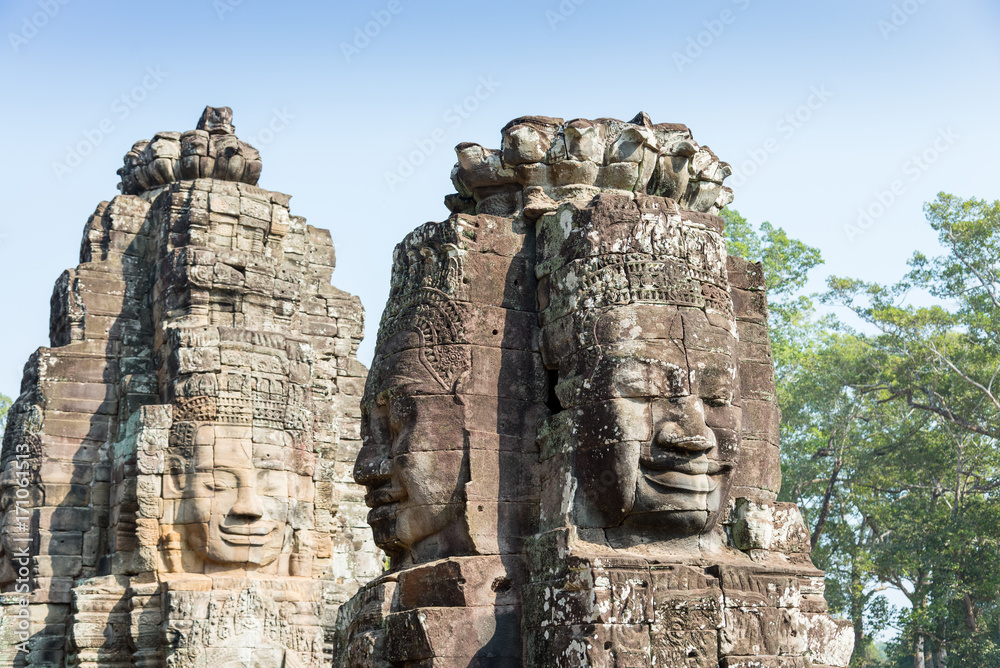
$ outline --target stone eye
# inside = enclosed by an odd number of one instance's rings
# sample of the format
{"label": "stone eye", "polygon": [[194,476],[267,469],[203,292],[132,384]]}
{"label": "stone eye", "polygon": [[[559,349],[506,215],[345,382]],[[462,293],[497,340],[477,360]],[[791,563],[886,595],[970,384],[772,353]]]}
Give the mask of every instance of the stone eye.
{"label": "stone eye", "polygon": [[220,470],[216,470],[213,476],[206,480],[206,487],[213,491],[223,491],[238,488],[238,482],[236,478],[233,474]]}

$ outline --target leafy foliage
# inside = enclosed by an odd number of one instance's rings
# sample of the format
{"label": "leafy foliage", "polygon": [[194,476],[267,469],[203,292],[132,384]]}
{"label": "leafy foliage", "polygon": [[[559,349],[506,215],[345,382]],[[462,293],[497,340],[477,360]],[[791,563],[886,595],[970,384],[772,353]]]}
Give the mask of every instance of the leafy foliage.
{"label": "leafy foliage", "polygon": [[948,667],[997,665],[997,603],[1000,596],[1000,447],[1000,402],[996,388],[1000,367],[1000,204],[942,194],[924,209],[945,253],[932,259],[918,252],[909,260],[911,270],[895,285],[887,286],[846,278],[831,278],[825,301],[847,307],[872,328],[874,334],[850,334],[865,347],[863,361],[847,383],[866,407],[862,418],[879,425],[878,439],[862,453],[869,467],[849,484],[874,493],[860,512],[878,536],[872,551],[872,577],[903,590],[913,606],[899,621],[906,647],[898,643],[889,656],[916,655],[922,646],[931,655],[947,654]]}
{"label": "leafy foliage", "polygon": [[5,431],[7,422],[7,415],[9,410],[13,403],[11,398],[0,393],[0,435]]}
{"label": "leafy foliage", "polygon": [[[772,336],[782,412],[783,476],[782,499],[798,502],[812,532],[814,562],[828,572],[827,596],[833,610],[851,618],[856,630],[855,666],[925,665],[914,658],[923,653],[950,668],[999,665],[1000,579],[1000,449],[1000,407],[997,385],[1000,380],[1000,204],[942,194],[925,208],[929,224],[937,231],[944,254],[932,258],[918,252],[910,259],[910,270],[897,284],[886,286],[850,278],[830,278],[822,303],[849,308],[867,327],[859,332],[829,316],[817,316],[814,296],[802,295],[808,272],[821,262],[820,253],[764,222],[756,231],[737,212],[725,212],[731,251],[763,262],[769,285]],[[873,634],[894,626],[900,633],[887,649],[890,664],[883,664],[872,642]],[[891,610],[880,593],[889,586],[904,592],[911,604],[907,610]]]}

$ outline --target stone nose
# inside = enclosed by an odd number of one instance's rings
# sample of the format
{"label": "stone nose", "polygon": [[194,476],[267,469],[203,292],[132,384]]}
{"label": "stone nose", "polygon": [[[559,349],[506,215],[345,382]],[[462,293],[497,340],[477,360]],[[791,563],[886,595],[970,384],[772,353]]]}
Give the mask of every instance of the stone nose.
{"label": "stone nose", "polygon": [[673,409],[657,427],[653,440],[653,445],[662,449],[695,453],[706,452],[716,447],[715,433],[706,425],[703,402],[699,397],[690,395],[671,400]]}
{"label": "stone nose", "polygon": [[373,444],[367,443],[360,450],[354,466],[353,476],[357,484],[369,487],[376,487],[391,479],[391,461],[380,452],[380,448]]}
{"label": "stone nose", "polygon": [[233,515],[256,520],[263,516],[263,508],[253,485],[240,485],[238,489],[236,502],[233,506],[232,511]]}

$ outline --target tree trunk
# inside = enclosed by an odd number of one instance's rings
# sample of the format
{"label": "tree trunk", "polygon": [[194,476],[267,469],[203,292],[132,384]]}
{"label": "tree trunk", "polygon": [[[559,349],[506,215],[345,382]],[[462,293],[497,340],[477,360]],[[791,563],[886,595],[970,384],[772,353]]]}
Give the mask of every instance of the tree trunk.
{"label": "tree trunk", "polygon": [[967,629],[971,634],[978,633],[978,625],[974,605],[970,595],[965,592],[963,603],[964,603],[965,621]]}
{"label": "tree trunk", "polygon": [[832,472],[831,477],[822,501],[820,514],[810,540],[811,548],[814,550],[822,534],[830,509],[832,496],[842,464],[838,459]]}
{"label": "tree trunk", "polygon": [[854,630],[855,642],[854,646],[859,652],[865,637],[864,632],[864,615],[865,601],[864,588],[861,581],[861,575],[860,570],[857,565],[857,555],[853,554],[851,562],[851,585],[849,589],[850,601],[850,615]]}
{"label": "tree trunk", "polygon": [[947,668],[947,662],[948,654],[946,646],[941,645],[938,649],[936,653],[936,668]]}
{"label": "tree trunk", "polygon": [[864,638],[863,621],[863,615],[856,614],[854,610],[855,606],[853,600],[851,606],[852,609],[851,620],[854,627],[854,631],[855,641],[854,646],[857,650],[861,649]]}
{"label": "tree trunk", "polygon": [[926,668],[924,646],[925,640],[923,635],[917,634],[915,638],[913,647],[914,655],[914,668]]}

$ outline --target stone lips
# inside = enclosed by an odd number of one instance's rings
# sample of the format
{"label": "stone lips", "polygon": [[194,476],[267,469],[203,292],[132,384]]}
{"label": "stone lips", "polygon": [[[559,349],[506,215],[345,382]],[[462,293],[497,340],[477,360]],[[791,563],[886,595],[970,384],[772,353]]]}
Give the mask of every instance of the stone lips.
{"label": "stone lips", "polygon": [[566,200],[587,200],[602,192],[633,195],[645,194],[675,199],[683,209],[715,214],[732,201],[732,191],[721,184],[732,172],[729,165],[720,161],[709,148],[697,145],[687,127],[675,124],[653,124],[645,113],[641,113],[629,122],[610,119],[564,121],[560,119],[543,117],[523,117],[510,122],[502,131],[502,149],[487,149],[476,144],[460,144],[456,149],[459,159],[451,175],[458,194],[445,199],[451,210],[514,216],[521,211],[532,220]]}
{"label": "stone lips", "polygon": [[205,178],[256,185],[263,165],[258,150],[237,138],[232,125],[232,111],[228,107],[218,108],[207,107],[196,130],[185,132],[158,132],[152,139],[136,142],[124,158],[124,166],[117,171],[121,178],[119,189],[123,194],[138,195],[176,181]]}

